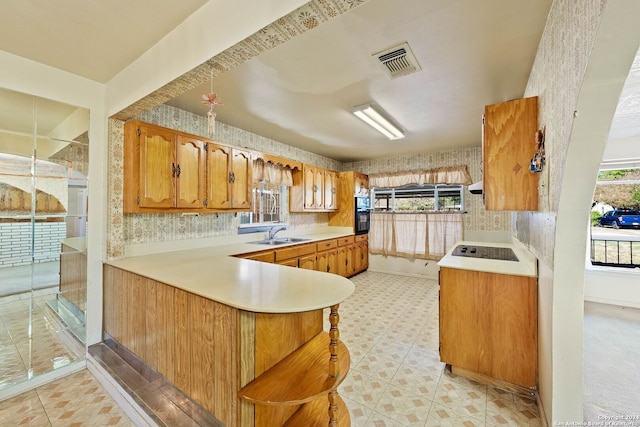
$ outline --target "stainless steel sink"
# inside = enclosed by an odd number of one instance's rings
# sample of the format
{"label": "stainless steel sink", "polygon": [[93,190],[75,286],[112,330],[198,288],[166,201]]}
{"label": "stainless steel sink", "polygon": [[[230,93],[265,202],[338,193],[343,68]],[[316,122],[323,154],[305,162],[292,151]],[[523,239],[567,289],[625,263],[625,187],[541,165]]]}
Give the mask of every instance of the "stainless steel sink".
{"label": "stainless steel sink", "polygon": [[308,238],[285,237],[280,237],[282,238],[267,239],[259,241],[253,241],[248,243],[267,245],[278,245],[295,243],[307,241],[312,240]]}

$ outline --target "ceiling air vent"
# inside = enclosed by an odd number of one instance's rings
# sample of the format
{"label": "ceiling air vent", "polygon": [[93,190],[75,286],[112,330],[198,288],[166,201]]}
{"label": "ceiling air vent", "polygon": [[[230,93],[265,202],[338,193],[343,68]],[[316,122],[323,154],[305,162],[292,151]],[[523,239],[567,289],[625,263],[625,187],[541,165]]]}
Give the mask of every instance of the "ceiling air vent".
{"label": "ceiling air vent", "polygon": [[401,76],[413,73],[422,70],[407,42],[402,44],[375,54],[372,57],[381,65],[383,69],[391,78],[395,78]]}

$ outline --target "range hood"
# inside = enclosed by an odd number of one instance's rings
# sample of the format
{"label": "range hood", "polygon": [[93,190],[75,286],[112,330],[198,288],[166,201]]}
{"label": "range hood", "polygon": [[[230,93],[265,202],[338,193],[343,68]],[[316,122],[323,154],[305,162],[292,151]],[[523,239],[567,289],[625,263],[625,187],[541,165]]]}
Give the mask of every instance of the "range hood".
{"label": "range hood", "polygon": [[468,186],[468,189],[470,193],[475,194],[482,194],[483,192],[483,182],[481,181],[479,181]]}

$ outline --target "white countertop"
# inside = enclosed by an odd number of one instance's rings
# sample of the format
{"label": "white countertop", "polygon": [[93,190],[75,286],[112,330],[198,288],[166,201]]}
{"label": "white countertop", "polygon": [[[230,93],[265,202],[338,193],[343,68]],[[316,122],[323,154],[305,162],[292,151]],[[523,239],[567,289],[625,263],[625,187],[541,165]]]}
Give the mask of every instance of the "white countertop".
{"label": "white countertop", "polygon": [[[107,264],[175,287],[236,308],[254,312],[276,313],[299,312],[329,307],[343,301],[354,292],[355,287],[349,279],[333,274],[232,257],[233,255],[287,247],[287,244],[274,246],[239,242],[200,248],[136,256],[107,262]],[[322,232],[299,236],[312,239],[299,244],[346,236],[344,231],[330,232],[325,229]]]}
{"label": "white countertop", "polygon": [[65,245],[80,252],[86,252],[86,237],[73,237],[69,238],[66,238],[61,240],[60,242]]}
{"label": "white countertop", "polygon": [[[438,266],[443,267],[493,273],[522,276],[537,277],[537,260],[533,254],[523,245],[516,240],[512,243],[500,243],[465,241],[460,241],[456,243],[438,263]],[[457,245],[476,246],[501,247],[511,248],[519,261],[510,261],[457,256],[451,255]]]}

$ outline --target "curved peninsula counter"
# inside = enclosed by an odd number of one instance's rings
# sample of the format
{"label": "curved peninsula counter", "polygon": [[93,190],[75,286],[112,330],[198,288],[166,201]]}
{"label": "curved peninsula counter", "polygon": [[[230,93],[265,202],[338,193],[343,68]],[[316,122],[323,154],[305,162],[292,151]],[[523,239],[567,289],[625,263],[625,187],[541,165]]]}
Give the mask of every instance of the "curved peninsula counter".
{"label": "curved peninsula counter", "polygon": [[[339,339],[337,306],[354,292],[353,282],[338,275],[239,258],[231,256],[258,250],[255,245],[241,243],[131,257],[106,263],[104,267],[104,332],[156,370],[227,426],[256,426],[303,425],[307,426],[350,425],[348,410],[336,392],[349,369],[349,352]],[[330,331],[324,332],[325,308],[329,313]]]}

